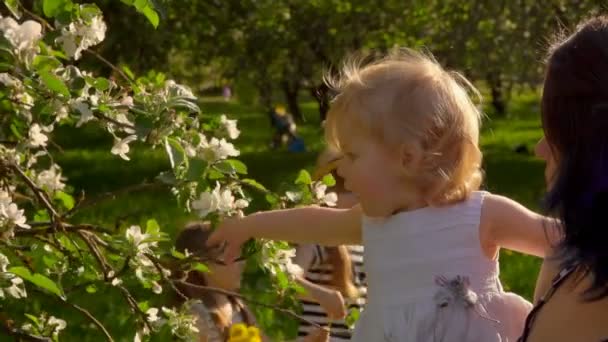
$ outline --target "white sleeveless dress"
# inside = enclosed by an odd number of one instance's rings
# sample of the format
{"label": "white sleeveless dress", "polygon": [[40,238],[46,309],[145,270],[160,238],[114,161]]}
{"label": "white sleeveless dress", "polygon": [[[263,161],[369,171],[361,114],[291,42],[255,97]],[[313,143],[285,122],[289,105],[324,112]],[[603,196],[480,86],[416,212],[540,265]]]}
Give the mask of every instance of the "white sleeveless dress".
{"label": "white sleeveless dress", "polygon": [[479,236],[479,224],[484,192],[474,192],[467,200],[451,206],[435,208],[429,207],[397,214],[387,218],[363,218],[363,237],[368,288],[368,303],[357,324],[352,341],[361,342],[389,341],[420,342],[515,342],[523,330],[525,318],[532,307],[528,301],[517,295],[503,291],[499,278],[499,268],[498,261],[489,260],[481,250]]}

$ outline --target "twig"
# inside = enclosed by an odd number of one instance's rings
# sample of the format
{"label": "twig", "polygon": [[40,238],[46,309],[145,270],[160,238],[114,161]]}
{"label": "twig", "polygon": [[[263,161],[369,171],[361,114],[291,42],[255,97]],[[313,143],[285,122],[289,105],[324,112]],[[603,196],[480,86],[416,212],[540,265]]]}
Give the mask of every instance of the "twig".
{"label": "twig", "polygon": [[89,53],[94,56],[105,64],[113,70],[120,74],[128,83],[132,83],[132,80],[120,69],[96,52],[90,49],[86,49],[85,52]]}
{"label": "twig", "polygon": [[121,292],[131,307],[134,312],[139,314],[142,318],[145,324],[149,331],[154,331],[153,327],[152,326],[148,320],[146,313],[143,312],[140,308],[137,302],[130,293],[124,286],[117,286],[117,287]]}
{"label": "twig", "polygon": [[128,186],[124,188],[120,189],[116,191],[104,193],[104,194],[89,200],[85,200],[81,203],[73,208],[64,215],[64,217],[71,217],[76,210],[80,210],[86,208],[96,205],[107,200],[112,200],[116,198],[116,197],[125,193],[130,193],[143,190],[163,187],[165,185],[157,181],[150,183],[145,183]]}
{"label": "twig", "polygon": [[97,320],[90,312],[74,303],[71,303],[67,301],[61,301],[64,303],[85,315],[88,319],[94,323],[104,334],[106,337],[108,341],[112,342],[114,341],[112,337],[105,327],[104,327],[102,323]]}
{"label": "twig", "polygon": [[104,274],[104,279],[107,280],[108,278],[108,269],[112,267],[107,266],[107,263],[95,245],[83,231],[77,231],[77,233],[85,243],[89,249],[93,254],[95,258],[98,262]]}
{"label": "twig", "polygon": [[[15,236],[21,236],[42,235],[51,234],[55,233],[51,223],[47,222],[42,223],[34,223],[38,226],[47,226],[46,228],[34,229],[15,229],[14,232]],[[67,224],[62,225],[64,232],[75,232],[82,231],[101,232],[111,234],[112,232],[106,228],[89,224],[81,224],[77,225]]]}
{"label": "twig", "polygon": [[54,30],[53,26],[49,24],[46,20],[41,17],[30,11],[26,8],[24,6],[20,6],[24,12],[33,18],[40,22],[48,29],[52,31]]}
{"label": "twig", "polygon": [[94,113],[93,115],[98,118],[98,119],[107,121],[121,127],[129,128],[135,130],[136,128],[135,126],[125,123],[123,123],[111,118],[100,113]]}
{"label": "twig", "polygon": [[17,165],[10,163],[9,167],[15,171],[24,181],[32,190],[37,198],[45,207],[48,212],[50,217],[54,224],[59,223],[56,221],[59,216],[51,204],[43,190],[38,187]]}
{"label": "twig", "polygon": [[0,328],[10,335],[13,336],[19,340],[41,342],[50,342],[53,341],[49,338],[30,334],[24,331],[12,327],[12,322],[4,318],[4,314],[0,318]]}

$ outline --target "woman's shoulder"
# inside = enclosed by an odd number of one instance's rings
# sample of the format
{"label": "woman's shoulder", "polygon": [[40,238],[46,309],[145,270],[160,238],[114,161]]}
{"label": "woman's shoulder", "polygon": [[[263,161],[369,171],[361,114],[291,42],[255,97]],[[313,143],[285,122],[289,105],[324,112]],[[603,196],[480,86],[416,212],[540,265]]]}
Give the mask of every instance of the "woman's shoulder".
{"label": "woman's shoulder", "polygon": [[561,269],[561,265],[557,260],[550,258],[546,258],[543,262],[541,266],[537,280],[535,289],[534,294],[534,303],[536,303],[548,292],[552,285],[553,280],[559,273]]}

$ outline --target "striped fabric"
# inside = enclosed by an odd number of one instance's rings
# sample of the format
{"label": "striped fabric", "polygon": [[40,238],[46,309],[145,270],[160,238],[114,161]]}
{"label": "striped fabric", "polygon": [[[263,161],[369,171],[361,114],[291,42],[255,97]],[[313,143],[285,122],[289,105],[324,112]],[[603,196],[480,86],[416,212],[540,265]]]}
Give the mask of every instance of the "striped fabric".
{"label": "striped fabric", "polygon": [[[361,295],[360,297],[352,300],[346,299],[349,310],[352,308],[362,310],[366,302],[366,297],[365,274],[363,270],[363,246],[347,246],[353,266],[354,283]],[[332,270],[332,265],[327,262],[327,256],[323,247],[316,246],[314,259],[306,274],[306,279],[314,283],[321,285],[330,285]],[[322,326],[328,326],[330,322],[323,308],[318,304],[313,302],[302,300],[303,311],[302,316]],[[351,336],[351,332],[343,320],[331,321],[331,341],[345,341],[349,340]],[[309,323],[302,322],[299,329],[298,336],[306,336],[315,329]]]}

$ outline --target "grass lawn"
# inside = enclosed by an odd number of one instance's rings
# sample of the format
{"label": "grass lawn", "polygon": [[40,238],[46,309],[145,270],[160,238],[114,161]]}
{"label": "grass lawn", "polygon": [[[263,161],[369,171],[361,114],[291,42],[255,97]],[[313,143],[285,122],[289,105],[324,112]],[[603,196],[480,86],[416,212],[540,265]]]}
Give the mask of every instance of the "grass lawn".
{"label": "grass lawn", "polygon": [[[484,153],[484,167],[487,173],[484,189],[506,195],[536,210],[544,188],[542,162],[534,158],[532,153],[534,145],[541,135],[538,113],[538,99],[536,94],[526,94],[515,97],[511,104],[509,119],[484,120],[481,142]],[[108,134],[89,127],[78,131],[59,129],[54,134],[54,141],[64,149],[58,160],[71,184],[76,190],[85,189],[88,198],[154,178],[159,172],[170,167],[163,151],[143,151],[134,147],[129,163],[109,153],[112,141]],[[302,102],[302,108],[308,121],[299,125],[299,132],[307,143],[308,152],[295,154],[284,151],[271,151],[268,147],[271,137],[270,123],[263,111],[255,106],[244,106],[234,102],[225,102],[219,98],[205,98],[201,104],[203,112],[209,115],[224,114],[237,119],[242,133],[236,143],[242,154],[240,158],[248,167],[250,177],[258,180],[269,188],[275,190],[283,183],[293,181],[299,169],[313,167],[317,152],[322,148],[322,131],[319,125],[316,102]],[[187,221],[193,218],[177,207],[173,197],[167,190],[150,190],[123,194],[112,200],[84,210],[77,216],[77,220],[113,225],[118,221],[138,223],[141,219],[154,217],[165,231],[172,234]],[[530,298],[532,294],[539,264],[539,260],[503,250],[501,257],[501,277],[506,288]],[[99,301],[98,315],[101,321],[118,319],[103,316],[112,314],[111,304],[97,299],[102,298],[99,293],[89,299]],[[514,153],[515,147],[522,145],[530,152]],[[253,202],[254,209],[259,208],[260,203]]]}

